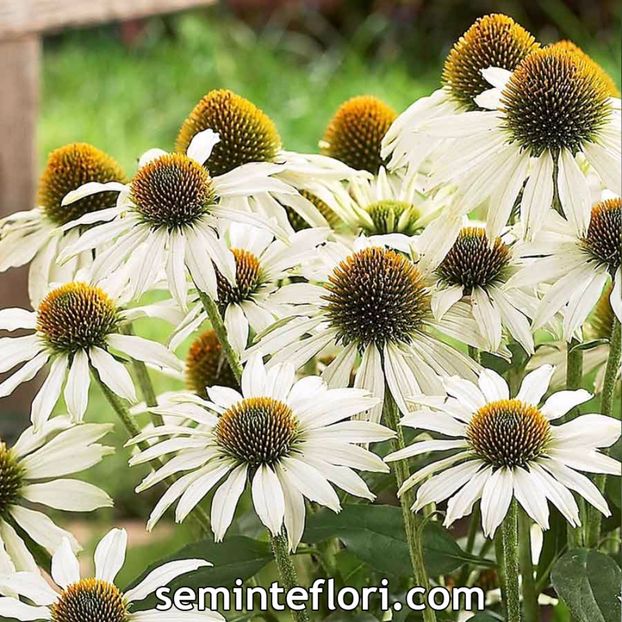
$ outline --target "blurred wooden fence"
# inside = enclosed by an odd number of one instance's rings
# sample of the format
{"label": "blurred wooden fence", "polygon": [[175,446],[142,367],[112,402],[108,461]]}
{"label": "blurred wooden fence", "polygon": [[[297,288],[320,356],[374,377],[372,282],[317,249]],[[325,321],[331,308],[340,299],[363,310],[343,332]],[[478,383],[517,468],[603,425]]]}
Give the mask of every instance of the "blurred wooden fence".
{"label": "blurred wooden fence", "polygon": [[[71,27],[87,27],[109,22],[123,21],[179,11],[213,4],[215,0],[0,0],[0,217],[16,211],[26,210],[33,207],[37,176],[36,136],[40,82],[41,38],[47,33],[58,32]],[[11,306],[28,306],[26,269],[13,270],[0,275],[0,308]],[[13,413],[20,416],[29,411],[33,388],[26,386],[19,389],[12,397],[0,401],[0,433],[7,419],[2,414]]]}

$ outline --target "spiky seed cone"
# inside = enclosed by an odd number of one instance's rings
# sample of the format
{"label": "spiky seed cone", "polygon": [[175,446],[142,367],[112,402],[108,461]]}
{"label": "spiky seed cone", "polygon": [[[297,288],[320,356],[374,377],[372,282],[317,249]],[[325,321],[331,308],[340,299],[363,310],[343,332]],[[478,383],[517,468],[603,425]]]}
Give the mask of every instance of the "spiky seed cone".
{"label": "spiky seed cone", "polygon": [[496,467],[525,467],[529,461],[539,457],[551,438],[550,425],[545,416],[535,407],[515,399],[487,403],[474,414],[467,427],[467,439],[472,450],[486,462]]}
{"label": "spiky seed cone", "polygon": [[501,103],[504,113],[504,122],[510,137],[534,156],[538,156],[545,150],[555,153],[562,149],[567,149],[573,154],[580,150],[584,143],[596,141],[599,131],[608,120],[611,110],[608,87],[601,74],[580,54],[553,46],[534,52],[520,64],[510,78],[502,94]]}
{"label": "spiky seed cone", "polygon": [[217,443],[236,460],[254,467],[272,464],[282,457],[288,454],[298,434],[298,423],[291,408],[286,404],[272,398],[264,397],[254,397],[245,399],[229,408],[220,418],[215,431]]}
{"label": "spiky seed cone", "polygon": [[117,307],[107,294],[99,288],[85,283],[71,282],[52,290],[40,303],[37,312],[37,329],[54,350],[64,353],[73,353],[80,349],[87,349],[93,346],[101,347],[105,345],[105,337],[117,329],[119,320]]}
{"label": "spiky seed cone", "polygon": [[621,264],[622,258],[622,199],[615,198],[596,203],[592,208],[589,227],[586,235],[582,242],[587,251],[599,262],[608,266],[610,272],[613,276]]}
{"label": "spiky seed cone", "polygon": [[244,249],[232,248],[231,251],[234,257],[236,266],[236,285],[232,285],[219,271],[216,271],[218,301],[220,305],[224,307],[233,303],[239,303],[248,299],[251,294],[255,292],[261,281],[261,267],[258,258],[252,253]]}
{"label": "spiky seed cone", "polygon": [[373,342],[381,347],[388,342],[410,342],[414,333],[421,328],[428,315],[430,306],[429,295],[422,275],[416,266],[401,254],[391,250],[372,247],[357,252],[342,261],[332,273],[326,286],[328,292],[325,298],[327,303],[326,312],[332,325],[337,328],[339,340],[345,344],[354,342],[362,348]]}
{"label": "spiky seed cone", "polygon": [[87,579],[69,586],[61,595],[58,601],[51,606],[52,622],[128,622],[129,614],[123,594],[112,584],[98,579]]}
{"label": "spiky seed cone", "polygon": [[65,206],[61,206],[63,198],[70,192],[88,182],[104,183],[113,181],[126,182],[125,173],[117,162],[106,153],[87,143],[72,143],[59,148],[50,153],[46,166],[39,180],[37,201],[51,221],[58,225],[63,225],[86,214],[114,206],[118,193],[114,192],[107,192],[95,194]]}
{"label": "spiky seed cone", "polygon": [[23,469],[10,449],[0,440],[0,519],[7,519],[10,507],[16,499],[22,486],[24,472]]}
{"label": "spiky seed cone", "polygon": [[436,270],[437,277],[447,285],[457,285],[465,288],[468,292],[477,286],[484,288],[492,284],[503,281],[510,258],[510,248],[498,237],[491,246],[484,229],[475,227],[465,227],[460,232],[454,244]]}
{"label": "spiky seed cone", "polygon": [[574,43],[568,40],[562,40],[550,46],[550,47],[575,53],[583,58],[592,68],[595,73],[599,74],[602,80],[607,86],[607,90],[610,97],[620,98],[620,91],[611,76],[605,71],[601,65]]}
{"label": "spiky seed cone", "polygon": [[359,96],[350,99],[341,105],[329,123],[320,145],[323,153],[341,161],[354,169],[367,171],[376,174],[383,163],[380,153],[382,139],[397,116],[394,110],[378,98],[371,96]]}
{"label": "spiky seed cone", "polygon": [[509,17],[501,14],[491,14],[479,18],[460,38],[454,45],[445,62],[443,72],[443,81],[450,89],[451,94],[455,101],[466,109],[471,110],[479,109],[472,99],[492,86],[481,75],[481,70],[493,66],[513,71],[528,54],[540,48],[531,34]]}
{"label": "spiky seed cone", "polygon": [[144,220],[155,227],[165,227],[169,229],[182,228],[193,223],[207,212],[215,199],[213,182],[205,169],[192,159],[182,154],[168,154],[155,159],[139,169],[131,184],[131,198]]}
{"label": "spiky seed cone", "polygon": [[208,161],[205,165],[212,176],[218,176],[231,171],[239,166],[252,162],[271,162],[275,161],[282,146],[281,139],[274,123],[264,112],[248,100],[228,90],[212,90],[201,99],[181,126],[176,143],[176,151],[185,153],[193,137],[202,130],[211,129],[219,134],[220,142],[216,144]]}
{"label": "spiky seed cone", "polygon": [[197,337],[190,346],[186,360],[185,378],[187,387],[199,396],[206,398],[207,394],[206,387],[223,386],[231,388],[238,388],[238,383],[226,360],[216,333],[212,330],[207,330]]}

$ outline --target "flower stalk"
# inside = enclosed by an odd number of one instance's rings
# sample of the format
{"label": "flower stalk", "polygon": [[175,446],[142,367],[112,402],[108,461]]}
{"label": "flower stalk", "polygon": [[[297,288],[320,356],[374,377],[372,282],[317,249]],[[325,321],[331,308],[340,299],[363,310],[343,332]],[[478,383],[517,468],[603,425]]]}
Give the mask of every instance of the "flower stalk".
{"label": "flower stalk", "polygon": [[239,384],[242,376],[242,367],[239,356],[232,347],[227,335],[227,331],[221,314],[216,303],[211,296],[197,288],[200,299],[210,321],[213,329],[221,345],[222,350],[233,373]]}
{"label": "flower stalk", "polygon": [[534,569],[531,554],[531,537],[530,532],[531,522],[527,514],[523,511],[519,510],[518,522],[519,532],[519,558],[522,581],[521,585],[523,606],[523,613],[525,622],[539,622],[538,601],[538,597],[535,586]]}
{"label": "flower stalk", "polygon": [[[619,320],[614,316],[609,349],[609,353],[605,371],[604,383],[601,398],[601,414],[607,416],[614,416],[614,407],[617,378],[622,358],[622,326]],[[602,520],[602,514],[590,506],[589,510],[586,534],[586,546],[595,548],[599,545]],[[598,474],[595,479],[595,483],[600,491],[604,493],[606,482],[606,474]]]}
{"label": "flower stalk", "polygon": [[521,622],[520,586],[519,575],[518,524],[518,507],[515,497],[511,502],[506,516],[501,526],[499,535],[501,546],[501,562],[505,587],[505,598],[506,618],[507,622]]}
{"label": "flower stalk", "polygon": [[[278,568],[282,583],[285,590],[288,591],[292,588],[299,586],[296,570],[288,551],[288,546],[287,539],[281,534],[271,537],[271,543],[276,564]],[[296,611],[292,609],[290,611],[294,622],[311,622],[306,610]]]}
{"label": "flower stalk", "polygon": [[[408,490],[400,496],[400,501],[413,572],[416,585],[422,587],[427,591],[429,587],[428,575],[425,567],[422,543],[424,522],[410,509],[414,503],[412,490]],[[404,449],[406,445],[402,429],[399,423],[399,412],[397,406],[386,386],[383,414],[385,424],[396,432],[396,438],[393,442],[395,451]],[[406,460],[399,460],[393,463],[398,491],[411,474]],[[436,622],[435,612],[430,608],[424,608],[423,613],[424,622]]]}

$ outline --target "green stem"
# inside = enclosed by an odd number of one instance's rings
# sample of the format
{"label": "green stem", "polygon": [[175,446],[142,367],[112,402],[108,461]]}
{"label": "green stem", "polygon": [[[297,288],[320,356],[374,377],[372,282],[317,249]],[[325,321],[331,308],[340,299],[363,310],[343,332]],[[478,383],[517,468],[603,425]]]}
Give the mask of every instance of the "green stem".
{"label": "green stem", "polygon": [[[271,542],[274,556],[282,582],[282,586],[286,592],[299,585],[295,568],[288,551],[288,546],[287,539],[281,534],[271,537]],[[309,622],[310,619],[306,610],[298,611],[291,610],[290,612],[292,617],[295,622]]]}
{"label": "green stem", "polygon": [[525,622],[538,622],[539,618],[538,603],[538,597],[535,587],[535,583],[534,570],[531,555],[531,542],[530,531],[531,523],[527,514],[523,511],[519,510],[519,547],[520,565],[522,581],[522,587],[523,613]]}
{"label": "green stem", "polygon": [[[414,502],[412,489],[402,494],[400,498],[405,530],[410,554],[413,573],[416,585],[429,591],[429,581],[424,562],[422,542],[423,536],[423,521],[410,509]],[[397,406],[390,393],[386,386],[383,414],[385,424],[397,433],[393,442],[394,450],[400,450],[406,447],[402,429],[399,423],[399,412]],[[406,460],[401,460],[393,463],[398,490],[411,474]],[[424,622],[436,622],[436,615],[433,609],[426,607],[423,611]]]}
{"label": "green stem", "polygon": [[[139,435],[141,431],[134,421],[128,409],[121,398],[111,391],[108,387],[101,379],[96,370],[92,369],[93,375],[102,392],[125,427],[130,439]],[[209,518],[203,509],[197,505],[191,515],[203,533],[208,533],[211,531]],[[155,459],[149,462],[151,466],[155,471],[163,466],[163,462],[159,459]],[[149,448],[149,443],[143,442],[138,444],[139,449],[143,451]],[[170,485],[175,481],[176,477],[172,477],[165,480],[166,485]]]}
{"label": "green stem", "polygon": [[232,371],[238,382],[241,382],[242,372],[242,366],[238,355],[229,342],[226,329],[221,314],[215,301],[207,294],[197,288],[200,299],[218,339],[227,360]]}
{"label": "green stem", "polygon": [[[622,327],[620,321],[614,316],[609,348],[609,353],[605,373],[604,383],[601,398],[601,413],[606,416],[614,416],[614,403],[617,380],[622,357]],[[591,548],[595,548],[599,545],[602,518],[601,512],[590,506],[589,510],[586,537],[586,545]],[[598,474],[594,481],[601,493],[605,491],[606,479],[606,474]]]}
{"label": "green stem", "polygon": [[505,586],[505,595],[506,617],[507,622],[521,622],[520,589],[519,572],[517,504],[516,499],[513,498],[505,518],[500,528],[500,544],[502,559],[503,574]]}
{"label": "green stem", "polygon": [[[574,338],[567,344],[566,369],[566,388],[569,390],[576,390],[581,388],[583,373],[583,351],[577,348],[580,342]],[[577,548],[583,546],[583,527],[574,528],[568,523],[567,528],[568,548]],[[573,419],[579,414],[579,408],[574,408],[562,418],[563,422]],[[578,502],[580,514],[585,513],[585,505],[581,497]]]}
{"label": "green stem", "polygon": [[[148,408],[153,408],[158,406],[157,396],[146,365],[143,361],[131,359],[131,364],[143,398]],[[150,412],[150,416],[154,425],[163,425],[163,420],[161,416]],[[122,333],[128,335],[134,335],[133,327],[130,325],[122,328]]]}

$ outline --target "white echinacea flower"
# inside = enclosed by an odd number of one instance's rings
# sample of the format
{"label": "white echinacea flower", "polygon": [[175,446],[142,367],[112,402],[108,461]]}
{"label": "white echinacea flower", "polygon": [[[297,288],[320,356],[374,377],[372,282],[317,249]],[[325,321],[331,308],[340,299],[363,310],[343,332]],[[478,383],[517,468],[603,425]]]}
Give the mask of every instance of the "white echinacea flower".
{"label": "white echinacea flower", "polygon": [[[184,610],[164,611],[156,609],[141,611],[133,611],[134,604],[143,600],[178,577],[212,565],[208,562],[197,559],[185,559],[166,563],[148,573],[146,577],[133,588],[122,590],[114,583],[125,562],[127,543],[127,532],[122,529],[113,529],[99,543],[94,554],[95,568],[95,577],[81,579],[80,564],[66,539],[52,558],[52,574],[53,586],[38,574],[23,572],[0,575],[0,592],[7,595],[0,598],[0,614],[20,621],[85,622],[155,622],[188,621],[223,622],[224,618],[215,611]],[[15,596],[28,600],[31,604],[19,600]]]}
{"label": "white echinacea flower", "polygon": [[199,289],[213,297],[217,295],[217,271],[231,283],[235,283],[235,259],[217,234],[218,225],[223,222],[239,222],[270,230],[285,240],[289,234],[272,220],[245,210],[242,199],[255,192],[278,192],[298,194],[294,188],[272,177],[262,169],[237,170],[214,177],[202,166],[221,139],[214,131],[207,130],[195,135],[186,152],[170,154],[154,148],[142,155],[138,170],[129,184],[111,183],[106,184],[90,183],[68,194],[62,203],[66,205],[101,192],[115,191],[119,193],[116,206],[73,221],[73,225],[107,221],[91,228],[60,256],[61,261],[88,250],[101,248],[112,241],[116,242],[98,254],[92,266],[92,279],[96,283],[123,267],[127,268],[130,297],[136,298],[156,284],[163,270],[172,296],[185,309],[189,275]]}
{"label": "white echinacea flower", "polygon": [[484,350],[487,344],[477,329],[468,305],[459,301],[438,320],[433,317],[428,275],[404,254],[378,244],[375,240],[362,237],[356,240],[353,248],[337,243],[327,243],[322,250],[314,279],[320,284],[307,286],[305,293],[308,299],[274,327],[269,328],[246,353],[247,357],[256,352],[272,355],[268,366],[287,361],[298,368],[315,356],[327,350],[336,357],[323,371],[323,377],[330,387],[349,386],[352,374],[356,370],[354,386],[365,389],[380,400],[367,416],[373,421],[380,421],[386,385],[401,411],[406,412],[406,399],[414,392],[438,392],[441,388],[439,375],[458,375],[475,379],[479,366],[471,359],[442,339],[442,335]]}
{"label": "white echinacea flower", "polygon": [[538,232],[546,215],[552,208],[556,195],[566,217],[581,234],[586,234],[590,220],[591,195],[589,184],[590,168],[600,179],[601,185],[619,196],[622,192],[620,98],[611,96],[610,87],[600,68],[584,54],[562,45],[555,45],[532,52],[511,72],[494,66],[482,71],[485,78],[495,87],[479,95],[474,101],[488,110],[474,110],[452,114],[422,123],[418,131],[425,135],[446,138],[442,151],[436,152],[429,186],[433,187],[453,182],[459,187],[464,210],[469,211],[488,200],[487,229],[491,237],[497,237],[508,221],[516,202],[520,198],[520,225],[524,238],[531,239]]}
{"label": "white echinacea flower", "polygon": [[223,478],[211,500],[211,524],[217,541],[222,540],[233,518],[238,501],[246,487],[250,484],[254,507],[260,519],[273,535],[279,535],[285,525],[290,548],[294,551],[302,537],[305,521],[305,498],[338,512],[342,508],[333,484],[352,495],[372,500],[375,496],[355,470],[385,472],[389,470],[379,457],[358,445],[392,438],[394,432],[380,425],[363,421],[350,421],[351,417],[371,408],[377,401],[365,391],[354,389],[329,389],[318,376],[309,376],[297,381],[293,366],[286,364],[274,366],[268,371],[259,357],[253,357],[243,370],[241,393],[226,387],[208,387],[209,401],[184,396],[176,406],[171,400],[164,414],[195,425],[165,426],[147,430],[129,443],[135,444],[144,440],[161,439],[148,449],[132,458],[130,464],[141,464],[158,457],[173,455],[166,465],[149,475],[136,490],[142,491],[174,474],[181,475],[159,501],[150,518],[147,528],[152,529],[169,507],[177,502],[176,519],[180,523]]}
{"label": "white echinacea flower", "polygon": [[[0,575],[19,571],[38,572],[36,562],[19,532],[26,533],[31,540],[52,555],[66,538],[75,551],[80,548],[75,538],[69,533],[55,524],[48,515],[50,509],[72,512],[88,512],[113,505],[112,499],[103,491],[92,484],[67,477],[96,465],[106,456],[114,452],[113,448],[102,445],[97,442],[112,429],[111,425],[92,424],[74,425],[69,417],[59,416],[41,426],[40,430],[35,432],[30,426],[11,447],[0,440]],[[37,506],[45,506],[45,513],[38,510]]]}
{"label": "white echinacea flower", "polygon": [[546,289],[542,288],[543,296],[534,318],[534,328],[542,327],[552,320],[556,313],[563,315],[563,336],[568,342],[579,331],[607,287],[611,286],[609,298],[611,308],[618,320],[622,322],[622,199],[618,197],[599,202],[593,205],[587,230],[582,231],[553,211],[549,214],[542,229],[534,238],[532,243],[525,244],[521,252],[525,260],[525,266],[511,279],[510,284],[517,286],[550,284]]}
{"label": "white echinacea flower", "polygon": [[420,483],[413,510],[417,511],[431,503],[440,503],[448,499],[445,526],[472,512],[475,503],[480,501],[484,534],[491,537],[503,520],[513,497],[543,530],[549,527],[548,501],[555,505],[572,526],[580,525],[579,510],[571,491],[576,492],[606,516],[610,514],[606,501],[595,485],[579,471],[620,475],[620,463],[597,449],[612,446],[620,436],[620,424],[615,418],[594,414],[581,415],[567,423],[554,425],[554,421],[593,396],[585,390],[556,392],[542,403],[554,370],[552,366],[545,365],[525,376],[517,396],[511,399],[507,382],[493,370],[483,369],[477,384],[456,377],[445,379],[446,396],[413,395],[411,402],[421,408],[404,416],[401,425],[440,434],[445,438],[417,442],[385,457],[390,462],[438,451],[451,451],[450,455],[421,468],[403,484],[400,494]]}
{"label": "white echinacea flower", "polygon": [[0,372],[6,372],[21,364],[21,368],[14,372],[0,384],[0,398],[9,395],[22,383],[30,380],[50,361],[49,373],[32,404],[31,415],[33,424],[38,427],[49,418],[65,385],[64,396],[68,411],[75,422],[81,422],[87,409],[91,370],[95,370],[101,380],[113,393],[131,402],[137,401],[135,387],[126,366],[113,352],[118,352],[123,357],[145,362],[163,369],[182,370],[182,364],[172,352],[158,343],[135,335],[125,334],[123,328],[136,318],[163,314],[168,318],[169,308],[158,303],[134,308],[123,308],[124,297],[85,282],[74,281],[52,287],[32,311],[20,308],[0,309],[0,330],[12,331],[25,329],[34,332],[25,336],[0,338]]}
{"label": "white echinacea flower", "polygon": [[418,99],[398,117],[387,132],[382,144],[382,157],[388,160],[388,167],[391,171],[405,170],[409,176],[428,167],[435,150],[445,141],[443,137],[431,136],[418,132],[421,125],[433,119],[468,111],[476,111],[481,109],[475,98],[491,87],[480,72],[490,66],[512,71],[532,52],[540,48],[532,35],[510,17],[502,14],[490,14],[477,19],[453,46],[445,61],[442,76],[443,86],[429,96]]}
{"label": "white echinacea flower", "polygon": [[[294,275],[304,261],[313,256],[318,245],[322,243],[329,233],[329,229],[308,228],[293,234],[287,244],[280,240],[275,240],[273,234],[268,231],[234,223],[225,230],[222,236],[235,259],[236,277],[233,284],[217,272],[217,301],[232,346],[239,354],[246,349],[251,329],[256,334],[262,331],[275,321],[287,314],[292,304],[296,304],[301,292],[300,284],[282,283]],[[175,332],[170,344],[174,350],[184,339],[197,330],[207,317],[200,300],[191,297],[192,308]]]}
{"label": "white echinacea flower", "polygon": [[14,213],[0,220],[0,272],[30,263],[28,286],[31,299],[39,299],[51,282],[64,282],[72,279],[78,270],[92,263],[92,253],[83,253],[63,265],[57,262],[59,254],[67,247],[76,242],[82,231],[69,225],[72,221],[85,215],[113,206],[116,200],[116,193],[104,193],[85,198],[68,206],[63,206],[62,202],[66,194],[89,182],[107,183],[113,181],[122,182],[125,178],[124,172],[114,159],[102,151],[87,143],[76,143],[63,146],[51,152],[38,186],[37,205],[34,209]]}
{"label": "white echinacea flower", "polygon": [[[510,279],[522,266],[518,245],[509,236],[504,238],[498,237],[490,243],[483,226],[465,226],[460,231],[453,245],[442,259],[432,268],[437,282],[432,291],[431,307],[435,317],[439,319],[460,300],[468,301],[479,330],[488,343],[488,350],[495,351],[499,349],[505,331],[520,344],[528,354],[534,354],[534,342],[529,318],[533,316],[539,301],[532,293],[511,285]],[[428,249],[417,246],[422,262],[426,262]]]}

